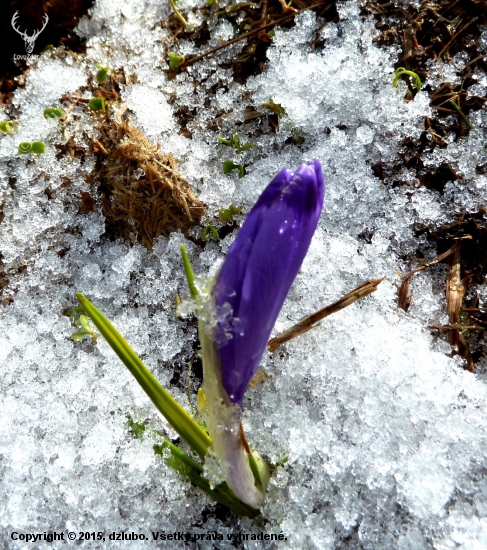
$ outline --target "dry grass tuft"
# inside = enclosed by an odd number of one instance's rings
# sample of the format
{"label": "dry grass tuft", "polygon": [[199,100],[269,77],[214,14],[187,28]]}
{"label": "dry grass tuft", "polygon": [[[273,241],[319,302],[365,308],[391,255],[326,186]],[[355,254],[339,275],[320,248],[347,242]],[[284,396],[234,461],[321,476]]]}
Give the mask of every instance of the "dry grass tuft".
{"label": "dry grass tuft", "polygon": [[171,233],[179,230],[187,235],[190,228],[199,224],[205,209],[204,204],[195,197],[188,183],[177,170],[177,162],[172,155],[165,154],[157,147],[151,144],[140,130],[133,126],[129,120],[122,121],[120,115],[110,122],[107,118],[100,126],[102,137],[92,144],[93,149],[103,160],[92,176],[101,182],[103,212],[106,219],[107,233],[113,236],[118,235],[151,249],[155,240],[161,235],[167,236]]}

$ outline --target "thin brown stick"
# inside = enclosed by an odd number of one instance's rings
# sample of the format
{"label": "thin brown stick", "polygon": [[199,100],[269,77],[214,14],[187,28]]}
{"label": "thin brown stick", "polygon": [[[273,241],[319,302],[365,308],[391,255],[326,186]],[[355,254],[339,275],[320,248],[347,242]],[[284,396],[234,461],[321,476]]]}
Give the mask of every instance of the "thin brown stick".
{"label": "thin brown stick", "polygon": [[455,111],[453,110],[440,107],[433,106],[433,108],[439,111],[446,112],[446,113],[455,114]]}
{"label": "thin brown stick", "polygon": [[483,54],[485,55],[481,55],[475,58],[465,65],[461,71],[462,72],[467,68],[478,61],[479,61],[487,57],[487,55]]}
{"label": "thin brown stick", "polygon": [[454,253],[457,242],[453,247],[444,253],[431,260],[428,260],[422,263],[410,272],[403,278],[398,294],[399,297],[398,302],[398,307],[406,311],[408,307],[409,303],[409,287],[411,278],[414,274],[423,270],[432,265],[434,265],[444,260]]}
{"label": "thin brown stick", "polygon": [[378,285],[386,278],[372,280],[368,280],[349,293],[345,295],[335,302],[306,317],[293,326],[272,339],[268,343],[268,350],[272,352],[276,351],[281,345],[298,336],[314,328],[317,322],[334,313],[350,305],[356,301],[370,294],[376,290]]}
{"label": "thin brown stick", "polygon": [[432,100],[437,97],[436,96],[440,95],[448,88],[450,88],[450,84],[451,83],[448,82],[444,83],[435,91],[430,94],[430,99]]}
{"label": "thin brown stick", "polygon": [[204,53],[191,58],[185,61],[186,62],[179,67],[184,68],[220,50],[260,32],[265,29],[282,23],[293,18],[296,15],[305,11],[320,7],[324,3],[323,1],[298,11],[296,13],[290,14],[279,19],[268,23],[241,35],[238,37],[213,48]]}
{"label": "thin brown stick", "polygon": [[441,331],[442,332],[464,330],[469,330],[474,331],[485,332],[487,328],[474,325],[450,324],[445,325],[428,325],[429,328]]}
{"label": "thin brown stick", "polygon": [[451,39],[444,47],[439,54],[438,57],[441,58],[443,54],[447,51],[449,47],[460,34],[467,28],[476,21],[477,21],[478,17],[474,17],[455,34]]}
{"label": "thin brown stick", "polygon": [[268,10],[268,0],[262,0],[262,6],[261,21],[262,25],[265,25],[267,20]]}

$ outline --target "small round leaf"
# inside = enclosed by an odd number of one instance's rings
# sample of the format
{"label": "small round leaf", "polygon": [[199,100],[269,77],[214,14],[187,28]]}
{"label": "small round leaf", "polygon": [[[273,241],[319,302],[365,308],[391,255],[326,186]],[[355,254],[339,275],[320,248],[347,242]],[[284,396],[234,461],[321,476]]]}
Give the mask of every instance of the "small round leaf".
{"label": "small round leaf", "polygon": [[32,143],[28,142],[21,142],[18,147],[18,152],[21,154],[27,154],[31,152],[32,148]]}
{"label": "small round leaf", "polygon": [[33,143],[32,141],[31,148],[32,152],[36,154],[43,154],[45,151],[45,145],[43,142],[35,141]]}

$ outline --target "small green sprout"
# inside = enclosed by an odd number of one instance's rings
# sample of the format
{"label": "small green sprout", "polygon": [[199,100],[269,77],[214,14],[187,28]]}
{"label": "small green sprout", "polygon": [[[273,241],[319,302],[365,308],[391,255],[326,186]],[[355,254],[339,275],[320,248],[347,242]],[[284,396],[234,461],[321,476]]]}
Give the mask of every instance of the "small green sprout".
{"label": "small green sprout", "polygon": [[214,5],[216,1],[217,0],[206,0],[207,2],[207,4],[212,5]]}
{"label": "small green sprout", "polygon": [[21,154],[27,154],[31,152],[32,148],[32,143],[28,142],[21,142],[18,146],[18,152]]}
{"label": "small green sprout", "polygon": [[176,6],[176,4],[177,0],[169,0],[170,3],[175,15],[180,22],[181,22],[184,27],[188,27],[188,23],[187,22],[183,16],[179,11]]}
{"label": "small green sprout", "polygon": [[229,174],[232,170],[238,169],[240,178],[243,178],[245,174],[245,170],[243,165],[234,163],[232,160],[228,160],[223,163],[223,171],[225,174]]}
{"label": "small green sprout", "polygon": [[228,222],[236,215],[242,213],[241,209],[238,208],[232,205],[231,205],[227,208],[221,208],[219,212],[219,216],[222,221],[224,222]]}
{"label": "small green sprout", "polygon": [[191,297],[193,300],[196,299],[199,293],[195,285],[195,276],[188,256],[185,247],[181,243],[180,248],[183,264],[184,271]]}
{"label": "small green sprout", "polygon": [[106,68],[102,68],[98,70],[95,77],[97,81],[97,82],[102,83],[106,81],[108,75],[108,71]]}
{"label": "small green sprout", "polygon": [[31,148],[32,152],[36,154],[43,154],[45,151],[45,144],[42,142],[38,141],[34,141],[33,143],[32,141]]}
{"label": "small green sprout", "polygon": [[402,67],[398,67],[395,72],[394,77],[392,83],[393,87],[397,87],[398,83],[400,77],[405,74],[411,76],[415,79],[414,85],[418,92],[421,90],[422,84],[419,76],[414,72],[406,69]]}
{"label": "small green sprout", "polygon": [[269,102],[262,104],[262,107],[270,110],[275,114],[278,116],[285,114],[286,112],[285,108],[280,104],[279,103],[275,103],[273,99],[271,97],[269,101]]}
{"label": "small green sprout", "polygon": [[106,103],[104,98],[94,97],[89,100],[88,105],[91,110],[96,111],[101,110],[105,110],[106,106]]}
{"label": "small green sprout", "polygon": [[155,444],[154,443],[153,448],[154,453],[160,456],[164,456],[164,451],[165,447],[163,444],[159,445],[160,444]]}
{"label": "small green sprout", "polygon": [[51,44],[47,44],[44,48],[40,53],[41,56],[46,53],[49,52],[53,52],[54,50],[54,46]]}
{"label": "small green sprout", "polygon": [[103,66],[97,62],[96,67],[99,69],[95,77],[97,81],[97,82],[101,83],[105,82],[108,76],[109,68]]}
{"label": "small green sprout", "polygon": [[241,153],[242,151],[247,150],[253,147],[255,143],[248,143],[244,145],[241,145],[240,140],[236,133],[232,133],[230,139],[226,139],[220,136],[217,136],[217,140],[223,144],[230,147],[235,147],[237,154]]}
{"label": "small green sprout", "polygon": [[132,416],[128,415],[127,416],[128,425],[130,429],[137,438],[142,438],[146,429],[146,424],[142,422],[142,423],[135,422],[131,417]]}
{"label": "small green sprout", "polygon": [[7,121],[4,121],[0,122],[0,132],[12,134],[14,129],[13,125],[19,123],[19,121],[17,120],[11,120]]}
{"label": "small green sprout", "polygon": [[473,126],[468,118],[463,112],[459,106],[455,101],[451,100],[449,103],[458,113],[464,121],[469,129],[472,130]]}
{"label": "small green sprout", "polygon": [[220,237],[217,230],[216,230],[213,226],[209,225],[204,228],[202,238],[204,241],[208,241],[211,239],[217,240],[217,242],[220,238]]}
{"label": "small green sprout", "polygon": [[178,55],[170,52],[168,53],[169,61],[169,65],[171,69],[178,69],[185,61],[185,57],[181,55]]}
{"label": "small green sprout", "polygon": [[58,119],[63,117],[64,115],[64,110],[58,107],[49,107],[44,110],[43,115],[45,119]]}
{"label": "small green sprout", "polygon": [[38,141],[31,142],[21,142],[18,147],[18,152],[21,154],[27,154],[31,152],[37,154],[43,154],[45,151],[45,143]]}
{"label": "small green sprout", "polygon": [[85,336],[88,335],[92,337],[93,343],[97,343],[96,342],[98,336],[91,325],[90,321],[88,317],[84,315],[80,315],[79,320],[74,322],[83,329],[72,334],[71,339],[75,341],[80,340]]}
{"label": "small green sprout", "polygon": [[302,144],[305,141],[304,132],[302,128],[293,127],[291,130],[292,138],[295,144],[298,145]]}

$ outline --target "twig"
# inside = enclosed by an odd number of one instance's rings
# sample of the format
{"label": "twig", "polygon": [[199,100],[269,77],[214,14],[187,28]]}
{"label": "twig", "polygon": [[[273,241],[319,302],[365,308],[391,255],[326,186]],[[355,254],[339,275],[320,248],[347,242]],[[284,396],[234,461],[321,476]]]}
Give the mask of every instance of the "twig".
{"label": "twig", "polygon": [[460,34],[467,28],[476,21],[477,21],[478,17],[474,17],[451,38],[451,39],[444,47],[438,55],[439,58],[443,57],[442,56],[449,47]]}
{"label": "twig", "polygon": [[279,19],[268,23],[241,35],[238,37],[213,48],[204,53],[191,58],[185,61],[186,62],[179,67],[184,68],[220,50],[260,32],[265,29],[282,23],[293,18],[297,14],[313,9],[322,5],[323,1],[298,11],[296,13],[290,14]]}
{"label": "twig", "polygon": [[447,83],[444,83],[435,91],[430,94],[430,99],[433,100],[436,96],[441,95],[444,91],[445,89],[450,88],[451,84],[449,82],[445,82]]}
{"label": "twig", "polygon": [[262,8],[261,19],[262,25],[265,25],[267,20],[268,10],[268,0],[262,0]]}
{"label": "twig", "polygon": [[433,106],[433,108],[439,111],[446,112],[446,113],[455,114],[453,113],[455,112],[450,109],[448,109],[440,107]]}
{"label": "twig", "polygon": [[485,332],[487,328],[474,325],[450,324],[445,325],[428,325],[428,328],[438,330],[442,332],[464,330],[469,330],[474,331]]}
{"label": "twig", "polygon": [[398,307],[406,311],[408,307],[409,303],[409,287],[411,278],[414,274],[423,270],[432,265],[434,265],[442,261],[447,258],[453,253],[457,244],[456,242],[455,245],[450,249],[442,254],[431,260],[427,260],[408,273],[402,280],[402,282],[398,292],[399,299],[398,300]]}
{"label": "twig", "polygon": [[487,55],[480,55],[465,65],[461,71],[462,72],[471,65],[487,57]]}
{"label": "twig", "polygon": [[379,279],[367,281],[335,302],[306,317],[293,326],[272,339],[268,343],[268,350],[272,352],[276,351],[281,345],[298,336],[314,328],[317,322],[334,313],[350,305],[356,301],[370,294],[376,290],[378,286],[386,277]]}
{"label": "twig", "polygon": [[[69,106],[64,114],[59,120],[63,122],[66,121],[68,116],[78,102],[82,102],[79,91],[77,96],[73,98],[74,100]],[[62,101],[65,98],[61,98]],[[87,103],[90,100],[86,100]]]}

